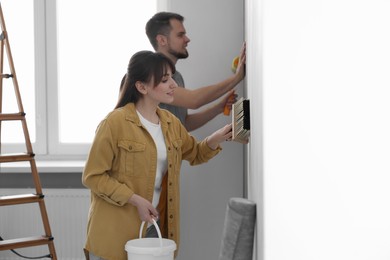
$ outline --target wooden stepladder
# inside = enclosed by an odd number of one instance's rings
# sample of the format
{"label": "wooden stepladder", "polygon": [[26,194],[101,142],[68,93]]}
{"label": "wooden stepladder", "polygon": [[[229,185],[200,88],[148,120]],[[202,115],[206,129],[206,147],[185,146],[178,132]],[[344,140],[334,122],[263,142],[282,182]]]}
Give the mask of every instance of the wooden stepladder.
{"label": "wooden stepladder", "polygon": [[[56,260],[57,258],[46,209],[40,180],[35,161],[32,147],[30,139],[18,84],[13,62],[2,10],[0,2],[0,21],[2,31],[0,37],[0,163],[21,162],[25,161],[30,163],[31,171],[36,193],[34,194],[27,194],[0,196],[0,206],[17,205],[31,203],[38,203],[39,205],[41,215],[45,234],[41,236],[20,238],[5,240],[0,240],[0,251],[36,246],[48,245],[51,258]],[[18,154],[3,154],[1,151],[1,128],[3,121],[21,121],[26,147],[26,152]],[[15,113],[3,113],[3,79],[12,80],[19,112]],[[3,74],[4,48],[6,52],[9,64],[10,74]],[[8,223],[11,225],[17,225],[17,223]]]}

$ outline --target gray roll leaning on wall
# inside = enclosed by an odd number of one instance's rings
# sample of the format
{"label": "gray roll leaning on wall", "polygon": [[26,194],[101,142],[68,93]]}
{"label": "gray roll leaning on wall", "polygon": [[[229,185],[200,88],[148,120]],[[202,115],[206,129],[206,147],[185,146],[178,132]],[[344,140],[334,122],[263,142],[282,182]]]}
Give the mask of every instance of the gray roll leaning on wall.
{"label": "gray roll leaning on wall", "polygon": [[230,198],[227,207],[226,212],[220,253],[219,260],[252,260],[255,228],[256,216],[256,204],[248,199],[240,198]]}

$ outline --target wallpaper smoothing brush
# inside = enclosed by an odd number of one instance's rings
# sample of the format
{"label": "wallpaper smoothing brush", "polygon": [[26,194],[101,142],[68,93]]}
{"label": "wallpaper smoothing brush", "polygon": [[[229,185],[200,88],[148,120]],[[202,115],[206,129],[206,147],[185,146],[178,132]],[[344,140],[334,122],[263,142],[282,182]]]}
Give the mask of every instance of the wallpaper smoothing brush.
{"label": "wallpaper smoothing brush", "polygon": [[232,140],[235,141],[246,144],[248,143],[250,134],[250,104],[248,99],[240,98],[237,102],[233,104],[232,109]]}

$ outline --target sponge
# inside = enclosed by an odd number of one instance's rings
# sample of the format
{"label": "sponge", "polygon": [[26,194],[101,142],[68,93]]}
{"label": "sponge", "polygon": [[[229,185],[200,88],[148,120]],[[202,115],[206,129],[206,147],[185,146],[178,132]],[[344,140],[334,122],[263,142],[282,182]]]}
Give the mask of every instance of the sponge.
{"label": "sponge", "polygon": [[237,56],[233,59],[232,63],[231,68],[233,72],[234,73],[235,73],[239,62],[239,56]]}
{"label": "sponge", "polygon": [[[230,115],[230,113],[231,109],[226,105],[225,104],[224,111],[224,115],[228,115],[226,116]],[[233,91],[230,95],[228,99],[228,100],[232,102],[234,100],[235,96],[235,92]]]}

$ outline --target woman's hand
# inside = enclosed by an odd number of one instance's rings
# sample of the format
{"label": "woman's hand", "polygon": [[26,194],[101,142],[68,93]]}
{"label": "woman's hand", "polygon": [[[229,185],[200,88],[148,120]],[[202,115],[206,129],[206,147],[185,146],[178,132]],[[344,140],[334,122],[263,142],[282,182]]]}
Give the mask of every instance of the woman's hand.
{"label": "woman's hand", "polygon": [[149,201],[140,196],[136,194],[133,194],[128,201],[128,203],[132,204],[133,206],[137,207],[138,213],[141,220],[146,222],[153,223],[152,218],[156,220],[158,219],[158,213],[157,211]]}
{"label": "woman's hand", "polygon": [[209,147],[214,150],[217,149],[218,145],[222,142],[231,140],[232,134],[232,124],[229,124],[218,130],[206,138],[206,141]]}

